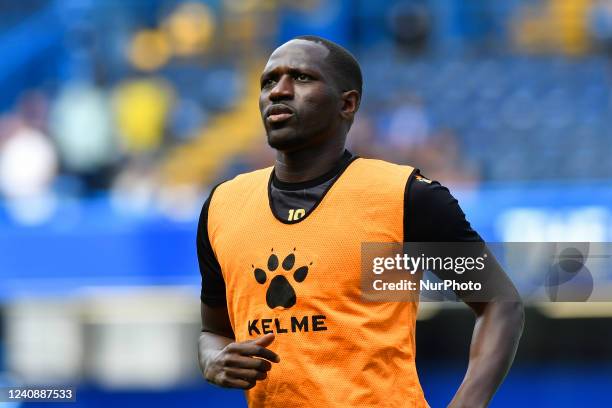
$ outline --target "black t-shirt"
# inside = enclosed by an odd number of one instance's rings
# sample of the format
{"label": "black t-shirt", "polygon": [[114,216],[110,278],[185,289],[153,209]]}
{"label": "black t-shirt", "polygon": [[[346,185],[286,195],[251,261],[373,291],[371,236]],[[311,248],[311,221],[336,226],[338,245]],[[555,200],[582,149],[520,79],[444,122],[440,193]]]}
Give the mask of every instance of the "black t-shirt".
{"label": "black t-shirt", "polygon": [[338,163],[329,171],[313,180],[297,183],[288,183],[280,181],[273,172],[269,185],[270,202],[272,203],[272,210],[276,217],[284,221],[296,221],[302,218],[314,208],[343,171],[356,157],[346,150]]}
{"label": "black t-shirt", "polygon": [[[450,193],[448,189],[438,182],[426,179],[417,168],[407,182],[406,193],[409,198],[404,205],[404,242],[478,242],[483,241],[478,233],[472,229],[457,201]],[[276,217],[282,220],[297,222],[312,210],[343,171],[356,157],[346,150],[339,163],[327,173],[313,180],[300,183],[286,183],[279,180],[272,174],[269,191],[272,210]],[[197,234],[197,250],[202,280],[201,301],[212,307],[226,305],[225,285],[219,264],[212,249],[207,232],[208,210],[211,198],[214,193],[214,188],[203,206],[200,217]]]}

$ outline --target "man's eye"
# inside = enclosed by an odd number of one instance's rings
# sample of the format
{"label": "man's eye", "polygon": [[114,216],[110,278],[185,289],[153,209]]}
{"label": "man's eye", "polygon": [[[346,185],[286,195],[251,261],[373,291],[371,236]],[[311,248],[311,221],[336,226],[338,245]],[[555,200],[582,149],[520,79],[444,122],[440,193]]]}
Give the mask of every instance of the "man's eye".
{"label": "man's eye", "polygon": [[273,85],[274,81],[271,79],[266,79],[262,81],[262,88],[264,87],[268,87],[272,85]]}
{"label": "man's eye", "polygon": [[308,75],[304,74],[297,74],[295,78],[298,81],[307,81],[311,79],[312,78]]}

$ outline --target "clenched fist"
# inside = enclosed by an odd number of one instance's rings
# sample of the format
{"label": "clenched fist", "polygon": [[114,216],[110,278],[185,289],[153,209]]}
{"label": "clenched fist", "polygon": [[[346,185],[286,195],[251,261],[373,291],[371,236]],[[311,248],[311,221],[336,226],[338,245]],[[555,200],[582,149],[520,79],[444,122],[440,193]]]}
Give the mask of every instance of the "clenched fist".
{"label": "clenched fist", "polygon": [[203,362],[203,374],[206,380],[212,383],[223,387],[245,389],[249,389],[255,386],[256,382],[267,378],[267,373],[272,367],[272,363],[276,363],[280,362],[279,356],[275,353],[267,348],[274,340],[274,334],[268,334],[257,339],[248,341],[231,343]]}

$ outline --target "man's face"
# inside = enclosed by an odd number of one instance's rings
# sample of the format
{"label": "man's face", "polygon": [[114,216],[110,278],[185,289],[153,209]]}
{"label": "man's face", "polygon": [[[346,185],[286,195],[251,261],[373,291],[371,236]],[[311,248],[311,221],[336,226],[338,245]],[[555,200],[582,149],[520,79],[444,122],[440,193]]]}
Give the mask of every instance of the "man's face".
{"label": "man's face", "polygon": [[331,69],[325,61],[329,51],[325,46],[310,41],[300,40],[292,40],[275,50],[270,57],[261,77],[261,89],[259,105],[270,146],[281,151],[292,151],[312,145],[337,135],[342,123],[340,113],[342,102],[339,91],[336,87],[331,74]]}

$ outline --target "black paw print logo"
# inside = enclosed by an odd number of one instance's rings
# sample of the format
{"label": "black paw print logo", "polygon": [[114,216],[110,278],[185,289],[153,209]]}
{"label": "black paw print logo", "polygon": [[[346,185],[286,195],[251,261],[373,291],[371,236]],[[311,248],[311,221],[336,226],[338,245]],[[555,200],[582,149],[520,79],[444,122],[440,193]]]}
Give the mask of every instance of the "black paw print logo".
{"label": "black paw print logo", "polygon": [[[287,278],[283,274],[278,274],[272,278],[268,287],[266,294],[266,301],[268,306],[272,309],[280,306],[288,309],[295,305],[296,301],[296,294],[294,289]],[[293,277],[296,282],[304,282],[309,270],[308,266],[300,266],[293,273]],[[279,266],[279,259],[273,252],[268,259],[267,265],[268,273],[276,271]],[[286,271],[291,271],[295,264],[295,254],[291,252],[282,262],[282,268]],[[256,268],[252,265],[254,269],[254,275],[257,282],[261,284],[265,284],[267,280],[267,273],[262,269]]]}

